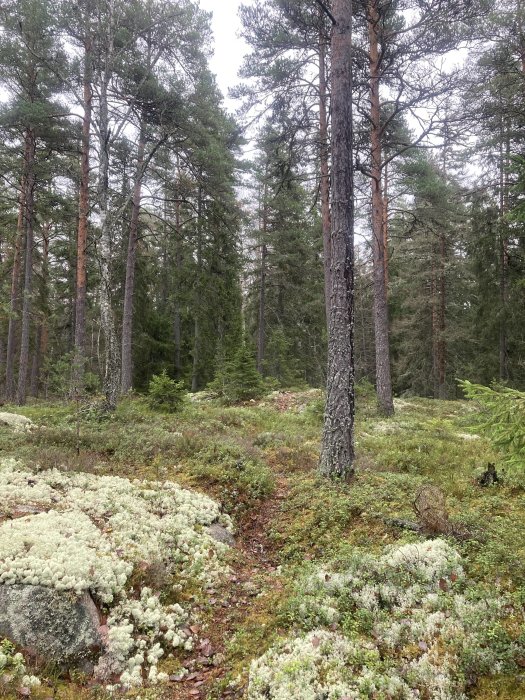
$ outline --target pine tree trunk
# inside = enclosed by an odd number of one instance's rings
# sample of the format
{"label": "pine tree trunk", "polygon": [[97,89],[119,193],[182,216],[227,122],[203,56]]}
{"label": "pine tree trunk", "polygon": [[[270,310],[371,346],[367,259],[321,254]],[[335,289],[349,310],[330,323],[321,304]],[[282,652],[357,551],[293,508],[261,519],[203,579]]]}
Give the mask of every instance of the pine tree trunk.
{"label": "pine tree trunk", "polygon": [[180,379],[182,375],[182,346],[181,309],[180,292],[182,268],[182,251],[181,228],[179,195],[177,193],[177,200],[175,206],[175,233],[176,237],[175,242],[175,290],[174,329],[174,347],[175,353],[174,357],[175,373],[176,378]]}
{"label": "pine tree trunk", "polygon": [[354,383],[354,207],[353,166],[352,91],[352,2],[348,0],[333,0],[332,11],[336,22],[332,37],[332,172],[331,273],[329,339],[325,417],[319,470],[322,475],[346,480],[354,475],[354,444],[353,439],[355,406]]}
{"label": "pine tree trunk", "polygon": [[258,312],[257,339],[257,351],[256,366],[260,374],[264,374],[264,365],[266,357],[266,303],[267,269],[267,260],[268,250],[266,245],[268,230],[268,162],[265,169],[261,214],[262,214],[260,225],[262,236],[262,241],[260,249],[259,289]]}
{"label": "pine tree trunk", "polygon": [[437,357],[438,383],[438,398],[443,400],[447,398],[446,379],[446,356],[447,352],[446,339],[446,273],[446,239],[445,234],[441,233],[439,239],[439,281],[438,285],[439,291],[438,330]]}
{"label": "pine tree trunk", "polygon": [[137,244],[138,238],[139,216],[140,212],[146,138],[143,121],[139,129],[139,136],[136,168],[133,192],[131,219],[130,223],[127,256],[123,314],[121,367],[122,365],[121,390],[123,394],[129,392],[132,388],[132,345],[134,288]]}
{"label": "pine tree trunk", "polygon": [[260,262],[260,268],[258,322],[257,347],[257,369],[262,375],[265,361],[266,321],[266,270],[267,248],[264,242],[261,247]]}
{"label": "pine tree trunk", "polygon": [[438,398],[439,394],[438,365],[439,367],[438,352],[439,331],[438,312],[436,261],[436,255],[434,243],[432,243],[431,256],[431,270],[430,291],[431,313],[431,329],[432,351],[432,389],[434,398]]}
{"label": "pine tree trunk", "polygon": [[[201,343],[201,336],[200,315],[199,306],[202,302],[200,297],[202,266],[202,192],[200,184],[198,191],[197,214],[197,272],[195,285],[194,304],[194,331],[193,354],[193,362],[191,391],[194,393],[198,391],[200,378],[199,376]],[[201,172],[198,177],[201,178]]]}
{"label": "pine tree trunk", "polygon": [[[19,208],[16,234],[13,253],[13,264],[11,278],[10,309],[8,327],[8,331],[6,353],[6,374],[5,395],[6,401],[14,401],[16,395],[15,390],[15,377],[14,373],[15,359],[17,322],[20,308],[20,283],[22,248],[25,228],[24,223],[25,199],[25,180],[22,176],[19,200]],[[25,138],[24,159],[25,163],[29,155],[28,151],[29,143]]]}
{"label": "pine tree trunk", "polygon": [[[119,353],[116,335],[114,314],[112,306],[111,263],[111,235],[109,217],[109,136],[108,89],[111,73],[111,64],[113,48],[111,34],[112,28],[110,25],[107,29],[108,34],[107,38],[108,44],[105,48],[104,65],[101,75],[99,90],[99,167],[98,200],[100,235],[98,253],[100,273],[100,285],[99,289],[101,322],[101,328],[104,340],[104,376],[103,387],[107,409],[111,411],[116,408],[120,385]],[[108,21],[111,25],[111,17]]]}
{"label": "pine tree trunk", "polygon": [[525,74],[525,34],[523,28],[523,19],[522,4],[522,0],[517,0],[516,6],[516,10],[518,30],[518,38],[519,50],[521,69],[522,74]]}
{"label": "pine tree trunk", "polygon": [[372,214],[371,218],[372,228],[373,270],[374,290],[374,315],[376,366],[376,389],[379,406],[382,412],[388,416],[394,414],[390,362],[389,329],[386,271],[387,260],[384,237],[384,203],[382,189],[382,157],[379,82],[380,84],[380,61],[378,35],[379,23],[378,0],[369,0],[367,16],[370,48],[370,52],[371,158]]}
{"label": "pine tree trunk", "polygon": [[[2,325],[0,339],[0,395],[4,395],[5,361],[4,328],[3,322]],[[0,268],[4,266],[5,261],[4,256],[4,242],[3,237],[0,233]]]}
{"label": "pine tree trunk", "polygon": [[[86,25],[87,29],[84,44],[83,95],[83,113],[81,148],[81,177],[79,193],[79,216],[77,236],[76,281],[75,320],[73,379],[72,393],[79,392],[83,384],[83,379],[85,368],[86,301],[87,297],[87,258],[89,203],[89,158],[92,109],[92,42],[89,29],[90,17],[86,16]],[[87,14],[90,8],[88,4],[85,10]]]}
{"label": "pine tree trunk", "polygon": [[385,286],[387,297],[388,299],[389,275],[389,262],[388,239],[389,232],[388,219],[389,202],[388,195],[389,178],[388,177],[388,165],[384,165],[383,186],[383,238],[384,260],[384,268]]}
{"label": "pine tree trunk", "polygon": [[508,288],[508,270],[509,266],[508,241],[506,226],[504,219],[507,209],[506,205],[508,184],[506,173],[506,166],[509,158],[510,144],[509,136],[506,132],[503,117],[501,117],[500,128],[499,174],[500,180],[500,207],[499,218],[500,240],[500,279],[499,283],[500,291],[500,313],[499,336],[499,377],[502,382],[509,379],[508,356],[507,323]]}
{"label": "pine tree trunk", "polygon": [[28,128],[25,136],[27,144],[25,151],[28,156],[24,165],[25,199],[24,216],[25,238],[24,283],[23,295],[19,369],[17,392],[17,405],[24,405],[26,401],[27,383],[29,364],[29,353],[31,322],[33,269],[34,221],[34,199],[35,177],[34,171],[36,152],[36,141],[32,129]]}
{"label": "pine tree trunk", "polygon": [[328,118],[326,72],[326,47],[324,41],[323,32],[321,29],[319,40],[319,130],[320,145],[319,149],[320,161],[320,171],[321,175],[320,184],[321,212],[322,224],[324,267],[325,297],[325,306],[327,326],[329,321],[330,313],[330,291],[331,287],[330,272],[331,267],[330,234],[331,230],[330,213],[330,178],[329,167]]}
{"label": "pine tree trunk", "polygon": [[0,395],[5,395],[5,387],[4,383],[5,377],[5,358],[6,350],[4,338],[0,336]]}
{"label": "pine tree trunk", "polygon": [[48,336],[47,327],[48,301],[49,265],[49,238],[51,225],[47,223],[42,226],[43,249],[42,252],[42,291],[41,312],[36,332],[35,342],[31,375],[31,388],[30,392],[32,396],[38,396],[40,389],[40,378],[42,362],[46,355],[47,349],[47,340]]}
{"label": "pine tree trunk", "polygon": [[40,356],[41,346],[41,331],[42,329],[41,324],[39,321],[35,335],[33,353],[30,383],[30,395],[34,397],[38,397],[39,385],[39,377],[41,360]]}

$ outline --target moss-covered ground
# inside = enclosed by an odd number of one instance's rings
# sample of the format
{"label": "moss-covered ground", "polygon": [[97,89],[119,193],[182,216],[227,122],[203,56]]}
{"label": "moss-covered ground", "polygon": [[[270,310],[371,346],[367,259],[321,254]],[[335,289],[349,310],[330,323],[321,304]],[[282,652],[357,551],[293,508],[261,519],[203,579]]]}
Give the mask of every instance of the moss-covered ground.
{"label": "moss-covered ground", "polygon": [[[475,408],[471,404],[413,398],[397,402],[395,418],[381,418],[369,391],[360,389],[357,422],[357,475],[353,483],[334,485],[318,478],[316,472],[322,423],[322,394],[317,390],[275,393],[260,402],[229,408],[209,400],[187,401],[181,413],[173,415],[154,414],[141,399],[123,399],[116,413],[109,417],[82,406],[39,402],[22,408],[4,407],[30,417],[38,427],[29,433],[17,434],[0,427],[0,458],[11,455],[34,467],[78,470],[137,478],[170,479],[216,497],[236,522],[237,545],[230,553],[232,573],[227,582],[205,599],[194,598],[196,650],[184,658],[165,662],[172,681],[165,689],[140,690],[140,698],[242,698],[250,661],[261,654],[294,624],[287,605],[293,584],[301,570],[312,562],[342,560],[352,546],[379,552],[388,544],[418,541],[420,535],[392,524],[392,519],[414,521],[413,502],[420,485],[434,483],[444,491],[451,517],[479,535],[475,539],[453,542],[465,559],[469,577],[507,589],[525,604],[525,491],[512,479],[490,488],[481,488],[475,478],[498,456],[484,437],[475,434]],[[34,697],[62,700],[105,698],[102,689],[90,687],[88,679],[46,670],[48,682]],[[474,700],[518,700],[525,697],[524,680],[516,675],[482,678],[469,692]],[[523,625],[523,618],[508,621],[518,629]],[[179,681],[182,666],[190,672]]]}

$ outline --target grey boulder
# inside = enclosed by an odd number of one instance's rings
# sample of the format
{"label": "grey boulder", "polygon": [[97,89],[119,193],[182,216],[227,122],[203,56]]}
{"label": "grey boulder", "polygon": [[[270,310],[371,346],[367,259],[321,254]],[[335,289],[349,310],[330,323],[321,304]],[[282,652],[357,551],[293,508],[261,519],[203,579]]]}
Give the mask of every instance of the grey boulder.
{"label": "grey boulder", "polygon": [[6,426],[10,428],[15,432],[24,432],[30,430],[34,424],[30,419],[22,415],[6,412],[0,412],[0,426]]}
{"label": "grey boulder", "polygon": [[0,585],[0,638],[7,638],[28,653],[38,659],[72,666],[84,664],[97,656],[103,645],[98,611],[90,595],[85,593],[79,597],[69,592],[62,592],[46,586],[17,585]]}

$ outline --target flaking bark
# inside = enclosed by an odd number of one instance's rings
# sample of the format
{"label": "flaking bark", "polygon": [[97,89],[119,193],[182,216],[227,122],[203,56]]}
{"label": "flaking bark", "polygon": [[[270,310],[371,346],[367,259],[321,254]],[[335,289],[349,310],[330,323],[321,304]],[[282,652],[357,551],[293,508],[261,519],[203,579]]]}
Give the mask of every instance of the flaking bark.
{"label": "flaking bark", "polygon": [[352,94],[352,2],[348,0],[334,0],[333,13],[336,23],[333,28],[332,41],[332,199],[330,312],[326,402],[322,448],[319,468],[322,475],[347,480],[354,475],[354,449],[353,436],[355,406],[354,393],[354,236]]}
{"label": "flaking bark", "polygon": [[377,0],[369,0],[367,16],[370,50],[370,78],[371,130],[370,134],[371,152],[371,164],[370,168],[372,195],[372,239],[373,261],[375,349],[376,355],[376,391],[380,409],[386,415],[392,415],[394,411],[391,376],[387,284],[387,254],[385,238],[385,205],[382,189],[382,138],[379,85],[380,81],[380,59],[378,33],[380,20]]}

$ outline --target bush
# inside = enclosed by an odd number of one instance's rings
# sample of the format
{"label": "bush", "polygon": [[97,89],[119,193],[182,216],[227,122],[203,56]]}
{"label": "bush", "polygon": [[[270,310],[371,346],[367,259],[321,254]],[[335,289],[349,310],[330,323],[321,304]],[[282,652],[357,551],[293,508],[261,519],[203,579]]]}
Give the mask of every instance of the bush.
{"label": "bush", "polygon": [[150,381],[147,400],[150,408],[169,413],[174,413],[182,409],[185,393],[184,382],[177,382],[169,377],[165,369],[160,375],[154,375]]}
{"label": "bush", "polygon": [[249,507],[253,507],[254,502],[267,497],[273,492],[275,486],[273,473],[269,467],[234,443],[223,442],[219,441],[212,443],[200,450],[193,460],[186,465],[188,472],[202,483],[206,483],[208,488],[217,493],[226,511],[230,513],[238,513]]}

